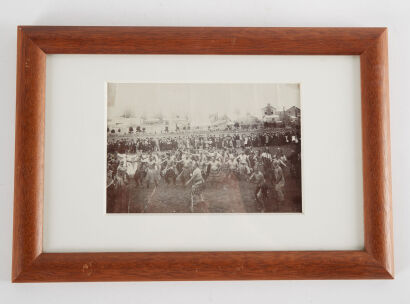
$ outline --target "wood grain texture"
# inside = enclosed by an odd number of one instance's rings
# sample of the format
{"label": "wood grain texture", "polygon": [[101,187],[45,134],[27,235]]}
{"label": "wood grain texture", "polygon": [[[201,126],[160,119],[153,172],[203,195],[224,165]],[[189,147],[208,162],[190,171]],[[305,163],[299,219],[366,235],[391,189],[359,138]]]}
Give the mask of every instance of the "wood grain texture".
{"label": "wood grain texture", "polygon": [[44,158],[44,115],[46,55],[19,29],[18,36],[16,102],[16,123],[15,150],[14,203],[12,276],[14,278],[42,252],[42,234]]}
{"label": "wood grain texture", "polygon": [[190,27],[24,27],[25,32],[42,50],[48,54],[58,53],[63,54],[241,54],[246,55],[255,54],[298,55],[302,54],[351,55],[359,55],[379,36],[383,29],[379,28],[268,28]]}
{"label": "wood grain texture", "polygon": [[[18,27],[15,183],[12,282],[108,281],[149,280],[236,280],[259,279],[380,279],[393,277],[393,243],[391,197],[390,149],[387,44],[387,30],[382,28],[205,28],[145,27],[35,27]],[[220,54],[333,55],[361,55],[364,214],[365,236],[365,250],[361,251],[240,252],[211,252],[93,253],[42,253],[44,142],[44,118],[46,54]]]}
{"label": "wood grain texture", "polygon": [[394,270],[393,259],[393,233],[391,195],[391,166],[389,108],[388,56],[387,51],[387,30],[361,55],[362,109],[362,131],[363,171],[365,234],[365,249],[372,256],[388,271],[393,275]]}
{"label": "wood grain texture", "polygon": [[327,252],[313,251],[307,252],[203,252],[115,253],[44,253],[30,265],[30,269],[18,278],[18,282],[30,282],[34,281],[49,282],[78,281],[110,281],[114,280],[125,281],[135,280],[139,281],[156,280],[154,281],[173,280],[228,280],[299,279],[373,279],[386,277],[386,271],[364,251],[339,251]]}

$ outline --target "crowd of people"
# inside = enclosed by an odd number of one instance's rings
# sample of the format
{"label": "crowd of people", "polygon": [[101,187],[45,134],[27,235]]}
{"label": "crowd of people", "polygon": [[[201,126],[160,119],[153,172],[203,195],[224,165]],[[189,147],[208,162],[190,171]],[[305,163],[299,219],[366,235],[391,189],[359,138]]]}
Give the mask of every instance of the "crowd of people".
{"label": "crowd of people", "polygon": [[107,144],[107,149],[108,153],[118,152],[119,153],[135,153],[139,151],[147,152],[183,149],[205,149],[214,148],[218,149],[275,146],[279,146],[290,143],[298,143],[300,140],[300,133],[297,129],[291,128],[282,128],[284,129],[268,130],[261,132],[248,132],[210,133],[204,134],[164,135],[152,136],[146,135],[134,136],[122,138],[114,137],[110,139]]}
{"label": "crowd of people", "polygon": [[[264,203],[268,197],[268,190],[277,202],[285,201],[285,194],[286,176],[300,177],[300,150],[301,138],[297,130],[289,129],[285,130],[271,130],[258,133],[193,135],[126,138],[118,138],[108,142],[107,165],[107,201],[118,203],[123,203],[129,199],[127,187],[131,182],[140,187],[156,187],[161,183],[172,186],[180,185],[184,186],[191,185],[191,211],[193,212],[195,202],[204,201],[204,187],[220,188],[232,179],[255,183],[255,198],[263,212],[265,208]],[[283,145],[287,146],[284,153]]]}

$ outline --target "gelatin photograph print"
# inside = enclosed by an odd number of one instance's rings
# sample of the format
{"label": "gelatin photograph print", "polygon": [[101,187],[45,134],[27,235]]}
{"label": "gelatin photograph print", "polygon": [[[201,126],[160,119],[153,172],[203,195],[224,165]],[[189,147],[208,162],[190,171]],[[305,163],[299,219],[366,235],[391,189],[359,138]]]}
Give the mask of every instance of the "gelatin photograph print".
{"label": "gelatin photograph print", "polygon": [[107,158],[106,213],[302,213],[301,150],[301,125],[300,84],[251,83],[107,83]]}

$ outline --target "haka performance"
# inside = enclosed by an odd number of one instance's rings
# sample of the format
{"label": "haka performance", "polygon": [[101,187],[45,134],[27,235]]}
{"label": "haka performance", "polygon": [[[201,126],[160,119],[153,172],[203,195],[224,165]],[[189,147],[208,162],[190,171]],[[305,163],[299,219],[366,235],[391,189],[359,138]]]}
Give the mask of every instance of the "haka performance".
{"label": "haka performance", "polygon": [[[301,139],[297,129],[288,128],[275,130],[265,130],[261,132],[238,132],[215,134],[161,134],[153,136],[142,134],[138,136],[112,136],[108,137],[107,154],[107,200],[113,205],[118,204],[126,206],[130,203],[129,187],[135,187],[163,191],[170,187],[180,187],[182,191],[190,191],[189,211],[194,213],[197,204],[213,204],[205,195],[209,188],[224,192],[227,184],[238,182],[252,184],[254,188],[254,198],[260,212],[265,212],[268,199],[276,204],[281,204],[286,198],[286,178],[300,178],[300,151]],[[149,199],[144,203],[143,212],[148,208],[150,203]]]}

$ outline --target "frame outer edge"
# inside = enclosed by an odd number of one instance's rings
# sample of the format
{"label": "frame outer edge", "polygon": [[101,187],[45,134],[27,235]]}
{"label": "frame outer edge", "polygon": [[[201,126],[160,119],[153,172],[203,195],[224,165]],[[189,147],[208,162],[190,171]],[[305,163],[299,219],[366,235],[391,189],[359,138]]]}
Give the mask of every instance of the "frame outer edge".
{"label": "frame outer edge", "polygon": [[17,28],[17,67],[16,104],[15,159],[13,229],[12,282],[16,281],[21,273],[42,253],[43,200],[44,168],[44,150],[45,82],[46,56],[43,51],[34,44],[27,36],[21,26]]}
{"label": "frame outer edge", "polygon": [[364,207],[365,243],[365,249],[385,270],[388,277],[393,278],[394,274],[393,243],[392,202],[391,177],[390,119],[389,106],[388,50],[388,43],[387,30],[386,28],[376,41],[361,56],[362,94],[362,135]]}
{"label": "frame outer edge", "polygon": [[[41,44],[32,33],[44,30],[40,27],[23,27],[18,27],[16,119],[15,160],[13,244],[12,282],[80,281],[166,280],[241,279],[299,279],[352,278],[361,279],[393,277],[393,241],[392,224],[389,112],[387,50],[387,33],[385,29],[369,29],[359,30],[365,39],[365,46],[360,43],[361,65],[362,102],[363,177],[365,230],[365,252],[345,252],[336,260],[333,252],[302,252],[303,258],[298,254],[287,252],[277,252],[272,255],[268,253],[244,252],[245,256],[259,259],[259,263],[252,262],[248,266],[256,268],[251,273],[240,267],[244,262],[243,258],[229,262],[237,253],[230,254],[219,258],[230,271],[234,270],[239,271],[230,277],[218,272],[221,264],[215,268],[213,259],[217,253],[155,253],[156,258],[152,259],[152,253],[141,254],[123,253],[52,254],[42,253],[43,200],[44,196],[44,157],[45,79],[47,45],[52,42],[48,40]],[[273,256],[282,258],[286,270],[280,268],[271,273],[266,267],[275,268],[278,261],[272,261]],[[129,267],[138,256],[139,262],[146,272],[144,275]],[[154,278],[158,270],[152,268],[156,265],[167,268],[170,272],[164,275],[162,271]],[[200,267],[193,269],[188,268],[178,275],[181,266],[174,261],[182,262],[191,267]],[[85,263],[90,263],[92,271],[84,272]],[[99,263],[94,266],[90,261],[96,260],[95,254],[99,257]],[[327,261],[331,263],[322,269],[318,266]],[[64,49],[64,41],[60,41],[57,48]],[[198,274],[196,270],[207,271],[204,275]],[[120,49],[119,53],[126,53],[128,49]],[[281,44],[276,47],[280,50],[286,46]],[[113,264],[121,263],[115,268],[110,270]],[[290,271],[287,267],[293,267],[295,272]],[[311,53],[309,49],[300,52]],[[374,30],[379,33],[376,38]],[[112,271],[109,277],[104,276]]]}

